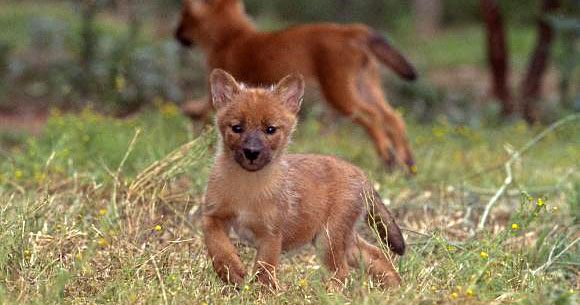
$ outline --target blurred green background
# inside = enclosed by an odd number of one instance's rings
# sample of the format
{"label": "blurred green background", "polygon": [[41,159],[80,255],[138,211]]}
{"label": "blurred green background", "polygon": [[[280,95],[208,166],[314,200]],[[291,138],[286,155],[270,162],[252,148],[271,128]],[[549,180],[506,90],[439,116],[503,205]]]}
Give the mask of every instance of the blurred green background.
{"label": "blurred green background", "polygon": [[[202,96],[205,90],[205,70],[200,50],[184,50],[173,40],[173,31],[178,19],[180,0],[133,1],[129,0],[21,1],[0,0],[0,114],[21,113],[41,117],[52,107],[77,111],[89,105],[98,111],[123,116],[130,114],[155,100],[171,101],[179,105],[189,98]],[[342,1],[317,0],[275,1],[252,0],[244,2],[248,12],[262,29],[277,29],[293,23],[323,21],[362,22],[384,31],[404,53],[410,57],[421,73],[421,80],[413,84],[404,83],[389,74],[385,83],[391,102],[422,120],[431,120],[441,113],[461,122],[480,122],[482,113],[493,118],[498,110],[497,103],[490,102],[488,74],[485,55],[485,36],[478,1],[439,0],[434,11],[420,10],[421,0],[413,1],[390,0]],[[516,87],[534,46],[537,18],[549,18],[557,32],[544,89],[546,121],[561,115],[561,105],[567,106],[567,110],[578,107],[578,39],[579,33],[578,0],[566,0],[555,14],[544,16],[540,11],[540,0],[499,1],[506,25],[510,59],[512,63],[512,86]]]}

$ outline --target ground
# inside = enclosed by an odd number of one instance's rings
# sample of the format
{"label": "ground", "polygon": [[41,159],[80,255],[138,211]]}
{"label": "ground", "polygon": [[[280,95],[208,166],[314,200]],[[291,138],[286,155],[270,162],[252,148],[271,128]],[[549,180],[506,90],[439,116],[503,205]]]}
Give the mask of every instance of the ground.
{"label": "ground", "polygon": [[[215,133],[211,130],[193,135],[190,123],[170,103],[151,108],[128,120],[107,118],[87,110],[77,116],[52,112],[42,136],[16,139],[19,144],[3,152],[2,175],[0,179],[1,217],[0,267],[3,284],[0,291],[4,303],[56,303],[95,304],[112,303],[162,304],[351,304],[468,303],[575,304],[578,287],[578,201],[579,187],[577,157],[579,129],[576,115],[569,118],[517,157],[511,168],[514,180],[493,208],[481,231],[477,229],[484,208],[504,181],[506,174],[503,165],[512,153],[523,147],[545,127],[530,128],[520,122],[492,129],[450,125],[444,120],[431,124],[416,124],[409,116],[410,137],[417,155],[419,174],[411,179],[400,172],[388,173],[384,171],[363,131],[347,121],[325,126],[319,118],[308,115],[300,124],[290,150],[337,154],[350,160],[368,172],[391,210],[395,213],[409,244],[408,253],[395,261],[404,282],[401,288],[384,291],[366,278],[361,270],[353,270],[343,291],[327,291],[324,270],[310,247],[282,258],[279,274],[283,289],[270,293],[250,281],[239,292],[225,285],[216,277],[206,256],[194,214],[201,201],[207,169],[215,146]],[[254,251],[240,243],[239,247],[249,272]]]}

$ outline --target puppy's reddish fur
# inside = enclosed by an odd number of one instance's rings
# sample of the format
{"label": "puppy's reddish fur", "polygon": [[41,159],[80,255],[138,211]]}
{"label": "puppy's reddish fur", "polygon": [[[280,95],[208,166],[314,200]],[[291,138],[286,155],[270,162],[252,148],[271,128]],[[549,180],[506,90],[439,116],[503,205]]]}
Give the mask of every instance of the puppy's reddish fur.
{"label": "puppy's reddish fur", "polygon": [[214,104],[217,110],[216,123],[220,136],[220,143],[208,181],[206,199],[202,209],[202,227],[208,252],[216,272],[225,281],[240,285],[244,279],[245,269],[228,235],[231,228],[241,237],[253,243],[257,249],[255,268],[258,280],[276,287],[276,269],[281,252],[318,240],[323,250],[323,263],[337,281],[342,281],[347,274],[349,267],[359,267],[362,263],[370,274],[387,285],[399,285],[400,278],[387,255],[378,248],[364,240],[354,229],[355,223],[363,214],[395,253],[402,255],[405,248],[404,239],[398,226],[361,170],[345,161],[331,156],[308,154],[286,154],[285,149],[295,125],[303,91],[303,79],[298,76],[285,77],[277,86],[268,89],[246,88],[236,83],[232,76],[221,70],[215,70],[211,76],[211,89]]}
{"label": "puppy's reddish fur", "polygon": [[[188,47],[198,43],[206,53],[209,69],[220,68],[229,72],[238,79],[249,84],[258,85],[278,82],[283,76],[293,73],[299,73],[305,76],[307,81],[318,84],[327,101],[332,107],[364,127],[373,140],[378,152],[387,165],[393,166],[396,161],[409,167],[411,173],[415,171],[413,156],[407,139],[403,120],[388,104],[383,94],[379,72],[379,62],[385,64],[406,79],[415,79],[415,70],[399,52],[395,49],[379,34],[366,26],[358,24],[344,25],[325,23],[299,25],[281,31],[258,32],[245,13],[240,0],[184,0],[176,36],[178,40]],[[186,107],[193,116],[204,116],[211,107],[209,103]]]}

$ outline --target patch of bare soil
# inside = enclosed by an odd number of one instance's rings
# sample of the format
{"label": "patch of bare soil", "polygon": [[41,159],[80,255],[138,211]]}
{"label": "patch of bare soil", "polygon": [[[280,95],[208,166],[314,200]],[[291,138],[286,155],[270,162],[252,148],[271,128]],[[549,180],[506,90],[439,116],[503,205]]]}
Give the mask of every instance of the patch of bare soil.
{"label": "patch of bare soil", "polygon": [[35,134],[41,133],[48,117],[48,113],[45,109],[34,111],[26,110],[0,111],[0,131],[26,131]]}
{"label": "patch of bare soil", "polygon": [[[492,98],[491,91],[491,76],[486,66],[476,65],[469,64],[442,68],[430,72],[425,76],[433,85],[444,88],[453,93],[467,93],[478,101],[488,100]],[[558,98],[558,71],[554,67],[550,67],[547,72],[544,79],[542,91],[545,98],[549,100],[554,100]],[[509,86],[514,97],[518,96],[517,92],[519,89],[521,80],[525,71],[512,71],[510,75],[510,82]]]}

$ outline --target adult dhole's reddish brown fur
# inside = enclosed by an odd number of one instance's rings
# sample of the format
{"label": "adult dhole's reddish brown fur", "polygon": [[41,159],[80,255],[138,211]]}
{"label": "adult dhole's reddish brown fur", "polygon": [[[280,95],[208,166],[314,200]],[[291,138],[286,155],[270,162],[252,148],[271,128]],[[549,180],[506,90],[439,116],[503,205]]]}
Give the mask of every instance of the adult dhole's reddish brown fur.
{"label": "adult dhole's reddish brown fur", "polygon": [[[397,162],[407,166],[413,174],[416,170],[410,146],[408,142],[403,120],[388,104],[383,94],[379,72],[379,62],[385,64],[405,79],[412,80],[416,78],[416,71],[410,63],[377,32],[361,24],[344,25],[325,23],[299,25],[281,31],[259,32],[247,16],[240,0],[184,0],[181,12],[181,18],[175,37],[185,46],[200,45],[207,56],[207,63],[210,69],[219,68],[226,70],[239,80],[252,85],[275,83],[288,74],[299,73],[305,76],[307,81],[318,85],[329,104],[341,113],[352,118],[355,122],[363,126],[374,141],[376,148],[386,165],[392,167]],[[205,116],[212,106],[206,102],[201,105],[195,104],[188,110],[191,116]]]}
{"label": "adult dhole's reddish brown fur", "polygon": [[340,282],[344,280],[350,266],[357,268],[362,264],[370,275],[386,285],[399,285],[400,278],[387,255],[357,234],[354,228],[356,220],[365,215],[369,223],[393,252],[402,255],[405,249],[404,239],[398,226],[361,170],[343,160],[331,156],[310,154],[287,154],[285,150],[295,126],[304,88],[303,78],[295,75],[282,79],[277,85],[270,88],[248,88],[237,83],[233,77],[222,70],[214,70],[210,77],[211,95],[216,112],[216,125],[220,135],[219,145],[214,164],[209,175],[205,202],[202,207],[202,227],[206,246],[216,272],[225,281],[239,285],[244,281],[245,269],[235,247],[227,234],[233,228],[240,237],[253,243],[257,250],[255,269],[259,281],[277,287],[276,269],[280,253],[316,241],[323,246],[323,263],[332,274],[332,278]]}

